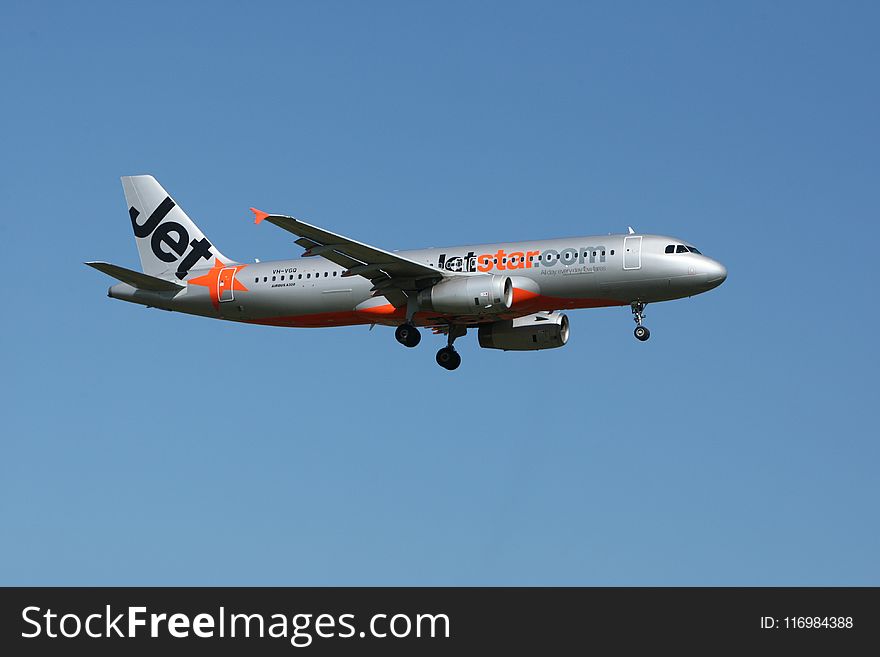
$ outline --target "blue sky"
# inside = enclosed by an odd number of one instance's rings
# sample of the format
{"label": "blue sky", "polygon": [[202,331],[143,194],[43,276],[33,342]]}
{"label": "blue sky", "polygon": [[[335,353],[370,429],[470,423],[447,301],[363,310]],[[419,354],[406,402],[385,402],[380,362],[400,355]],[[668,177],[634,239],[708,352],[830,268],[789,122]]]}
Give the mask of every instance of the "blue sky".
{"label": "blue sky", "polygon": [[[878,235],[878,9],[875,3],[342,3],[4,3],[0,12],[2,154],[0,158],[0,239],[5,273],[0,480],[0,584],[413,585],[880,585],[878,498],[876,275],[872,253]],[[253,226],[248,206],[288,213],[388,249],[640,230],[682,236],[728,266],[729,281],[709,295],[647,307],[648,344],[635,341],[628,308],[573,312],[571,341],[564,349],[520,354],[479,350],[474,335],[458,342],[465,363],[453,375],[433,363],[439,339],[426,336],[418,350],[400,348],[389,329],[295,330],[235,325],[145,309],[106,298],[107,278],[80,263],[97,258],[138,267],[119,175],[153,173],[223,252],[242,261],[291,257],[301,252],[280,229]]]}

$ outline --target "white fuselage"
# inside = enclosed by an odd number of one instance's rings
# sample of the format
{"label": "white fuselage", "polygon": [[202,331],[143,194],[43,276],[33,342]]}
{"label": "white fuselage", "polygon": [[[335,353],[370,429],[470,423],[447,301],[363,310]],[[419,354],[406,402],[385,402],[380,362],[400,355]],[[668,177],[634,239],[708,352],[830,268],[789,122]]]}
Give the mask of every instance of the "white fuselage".
{"label": "white fuselage", "polygon": [[[606,235],[519,242],[458,246],[394,252],[399,255],[434,268],[466,275],[494,274],[510,276],[514,286],[514,304],[496,319],[508,319],[542,311],[648,303],[686,297],[710,290],[725,280],[726,270],[719,262],[696,252],[666,253],[668,248],[687,244],[676,238],[653,235]],[[230,320],[272,325],[310,327],[378,323],[396,325],[405,319],[405,308],[391,304],[365,277],[343,275],[346,269],[320,256],[249,264],[228,263],[223,267],[193,269],[184,288],[176,292],[148,292],[123,283],[111,287],[110,296],[155,307]],[[424,325],[441,322],[445,319],[434,311],[417,312],[413,322]],[[472,323],[495,319],[477,318]],[[205,273],[216,270],[214,278]]]}

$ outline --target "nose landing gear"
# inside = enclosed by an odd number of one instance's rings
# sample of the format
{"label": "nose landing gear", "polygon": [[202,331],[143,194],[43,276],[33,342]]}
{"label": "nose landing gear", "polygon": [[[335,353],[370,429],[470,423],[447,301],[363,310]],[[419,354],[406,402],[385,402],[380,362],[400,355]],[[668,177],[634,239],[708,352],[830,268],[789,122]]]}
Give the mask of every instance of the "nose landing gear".
{"label": "nose landing gear", "polygon": [[637,339],[644,342],[650,338],[650,332],[648,328],[642,325],[644,314],[645,304],[641,302],[632,302],[631,307],[634,321],[636,322],[637,326],[634,331],[634,334]]}

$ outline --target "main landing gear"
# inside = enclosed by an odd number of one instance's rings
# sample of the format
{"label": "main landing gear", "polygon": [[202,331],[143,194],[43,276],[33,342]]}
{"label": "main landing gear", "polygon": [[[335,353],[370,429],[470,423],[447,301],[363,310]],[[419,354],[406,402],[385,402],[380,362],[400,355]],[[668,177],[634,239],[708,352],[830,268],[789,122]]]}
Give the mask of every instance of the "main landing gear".
{"label": "main landing gear", "polygon": [[[453,346],[455,340],[466,335],[467,327],[461,325],[449,324],[447,332],[447,346],[437,351],[436,360],[441,367],[451,371],[458,368],[461,363],[461,357]],[[398,326],[395,331],[395,338],[403,345],[411,348],[417,346],[421,339],[420,331],[411,323],[407,322]]]}
{"label": "main landing gear", "polygon": [[458,325],[450,324],[448,330],[448,343],[446,347],[442,348],[437,352],[436,359],[437,363],[442,367],[450,371],[458,368],[461,363],[461,357],[454,348],[453,343],[459,337],[466,335],[467,327]]}
{"label": "main landing gear", "polygon": [[442,367],[450,371],[458,368],[461,363],[461,357],[455,349],[451,346],[443,347],[437,352],[436,359],[437,363]]}
{"label": "main landing gear", "polygon": [[637,326],[634,331],[634,334],[637,339],[644,342],[650,338],[650,332],[648,328],[642,325],[644,314],[645,304],[641,302],[633,302],[631,305],[632,314]]}
{"label": "main landing gear", "polygon": [[422,338],[419,331],[412,323],[405,323],[400,325],[399,325],[395,331],[395,339],[406,347],[412,348],[417,346]]}

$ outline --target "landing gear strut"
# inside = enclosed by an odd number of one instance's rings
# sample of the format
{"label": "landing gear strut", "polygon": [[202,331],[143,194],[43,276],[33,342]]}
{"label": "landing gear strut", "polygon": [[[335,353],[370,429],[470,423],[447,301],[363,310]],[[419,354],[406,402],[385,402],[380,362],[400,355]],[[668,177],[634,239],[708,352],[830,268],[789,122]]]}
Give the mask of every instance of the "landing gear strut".
{"label": "landing gear strut", "polygon": [[631,305],[632,314],[637,326],[634,332],[635,337],[640,341],[644,341],[648,340],[650,336],[650,332],[648,328],[642,325],[644,314],[645,304],[641,302],[633,302]]}
{"label": "landing gear strut", "polygon": [[395,331],[395,338],[403,345],[410,348],[417,346],[421,339],[420,331],[410,322],[399,325]]}
{"label": "landing gear strut", "polygon": [[461,357],[454,348],[453,344],[456,338],[466,336],[467,327],[458,325],[450,324],[448,332],[448,345],[437,352],[436,359],[437,363],[442,367],[450,371],[458,368],[461,363]]}
{"label": "landing gear strut", "polygon": [[412,348],[417,346],[421,340],[421,336],[418,330],[415,326],[413,318],[418,310],[418,302],[416,296],[408,296],[406,310],[406,321],[395,329],[395,339],[406,347]]}

